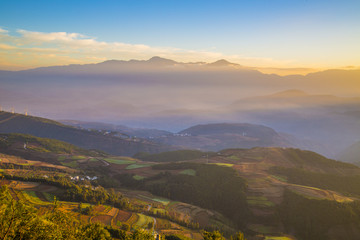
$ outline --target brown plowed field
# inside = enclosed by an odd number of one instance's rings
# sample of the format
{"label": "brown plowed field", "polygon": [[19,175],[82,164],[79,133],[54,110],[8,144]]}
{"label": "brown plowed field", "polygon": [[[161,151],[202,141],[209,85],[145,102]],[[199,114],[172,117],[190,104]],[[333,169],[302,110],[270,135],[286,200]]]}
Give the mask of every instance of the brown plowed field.
{"label": "brown plowed field", "polygon": [[111,225],[111,221],[112,217],[107,215],[98,215],[100,216],[96,216],[91,219],[91,222],[96,223],[96,222],[101,223],[105,225]]}
{"label": "brown plowed field", "polygon": [[115,225],[117,221],[124,222],[128,221],[132,214],[131,212],[127,212],[122,210],[119,210],[119,211],[115,218]]}
{"label": "brown plowed field", "polygon": [[106,207],[102,205],[97,205],[99,206],[95,206],[94,209],[95,212],[103,212],[106,208]]}

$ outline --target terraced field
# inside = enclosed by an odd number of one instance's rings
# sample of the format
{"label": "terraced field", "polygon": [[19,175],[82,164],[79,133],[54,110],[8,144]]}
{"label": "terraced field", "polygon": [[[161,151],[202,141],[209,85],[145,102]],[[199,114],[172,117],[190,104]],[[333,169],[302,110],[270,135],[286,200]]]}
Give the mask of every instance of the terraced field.
{"label": "terraced field", "polygon": [[106,215],[100,215],[92,217],[90,221],[94,223],[101,223],[105,225],[111,225],[112,220],[112,216]]}
{"label": "terraced field", "polygon": [[127,222],[130,218],[132,215],[132,213],[130,212],[125,211],[121,210],[120,209],[114,219],[114,223],[121,222]]}
{"label": "terraced field", "polygon": [[126,222],[130,227],[134,227],[132,226],[137,222],[139,217],[138,216],[136,213],[132,213],[130,217]]}

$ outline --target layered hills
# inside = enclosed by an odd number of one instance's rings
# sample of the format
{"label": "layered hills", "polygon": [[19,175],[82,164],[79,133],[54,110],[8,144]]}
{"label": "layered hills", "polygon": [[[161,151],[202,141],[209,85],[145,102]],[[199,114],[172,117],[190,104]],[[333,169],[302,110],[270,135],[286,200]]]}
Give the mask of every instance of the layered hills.
{"label": "layered hills", "polygon": [[55,139],[68,142],[80,147],[88,149],[98,149],[112,154],[123,155],[128,155],[130,156],[140,151],[147,152],[152,152],[154,153],[175,148],[164,146],[141,139],[131,139],[112,136],[105,132],[83,130],[62,124],[58,122],[47,119],[19,114],[15,114],[2,111],[0,114],[0,133],[17,133],[30,134],[39,137],[43,137]]}
{"label": "layered hills", "polygon": [[[312,152],[295,149],[271,148],[255,148],[251,149],[227,149],[212,155],[206,155],[193,159],[180,162],[153,166],[153,170],[166,170],[167,174],[151,176],[147,173],[138,171],[137,174],[146,177],[138,184],[128,182],[129,186],[136,186],[160,195],[187,202],[195,202],[199,200],[198,204],[216,209],[240,225],[246,223],[246,233],[255,232],[260,235],[278,236],[284,233],[293,234],[300,239],[337,239],[344,235],[348,239],[356,239],[360,236],[359,232],[351,230],[360,224],[358,217],[352,221],[345,220],[351,215],[351,211],[357,211],[359,207],[359,199],[358,182],[360,175],[359,168],[350,164],[332,160]],[[213,169],[204,170],[212,165],[235,170],[239,177],[246,180],[246,202],[240,197],[241,193],[236,191],[236,204],[228,200],[235,196],[223,193],[220,198],[221,191],[212,189],[213,181],[222,183],[225,189],[232,188],[227,184],[231,182],[234,188],[241,189],[241,183],[236,183],[235,179],[223,177]],[[207,197],[208,201],[200,200],[198,194],[184,194],[184,189],[189,192],[194,191]],[[223,205],[217,205],[217,201],[223,200]],[[242,217],[236,219],[232,213]],[[305,228],[311,223],[312,228]],[[207,196],[212,191],[212,197]],[[228,171],[229,177],[232,171]],[[169,157],[169,162],[173,159]]]}
{"label": "layered hills", "polygon": [[129,137],[151,138],[158,137],[166,135],[171,134],[171,132],[163,130],[154,129],[142,128],[132,128],[127,126],[98,122],[90,122],[74,120],[59,120],[59,122],[64,123],[62,124],[73,126],[82,129],[89,129],[107,131],[111,131],[119,133]]}
{"label": "layered hills", "polygon": [[289,134],[279,133],[271,128],[261,125],[245,123],[219,123],[196,125],[176,133],[172,133],[167,131],[154,129],[138,128],[131,128],[126,126],[94,122],[88,122],[73,120],[64,120],[60,122],[79,128],[92,129],[96,129],[103,132],[110,131],[115,135],[129,138],[134,137],[142,137],[156,143],[168,145],[180,148],[195,149],[206,151],[216,151],[228,148],[238,148],[269,147],[273,146],[282,147],[293,147],[310,150],[320,150],[325,152],[327,149],[319,144],[308,140],[299,139]]}
{"label": "layered hills", "polygon": [[293,146],[293,145],[271,128],[260,125],[241,123],[219,123],[217,124],[209,124],[197,125],[181,131],[176,134],[155,138],[154,141],[164,144],[211,151],[216,151],[227,148],[243,148],[262,147],[279,146],[283,147],[288,146]]}

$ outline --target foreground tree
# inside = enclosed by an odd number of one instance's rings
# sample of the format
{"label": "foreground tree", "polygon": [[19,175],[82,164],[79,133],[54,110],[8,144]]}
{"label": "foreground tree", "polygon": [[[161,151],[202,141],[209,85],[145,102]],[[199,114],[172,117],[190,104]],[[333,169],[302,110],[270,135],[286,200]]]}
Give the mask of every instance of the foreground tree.
{"label": "foreground tree", "polygon": [[42,216],[38,215],[37,209],[20,200],[18,201],[13,199],[7,186],[3,186],[0,190],[0,240],[21,239],[62,239],[70,240],[83,239],[90,240],[95,239],[104,240],[111,239],[109,232],[100,224],[92,224],[82,225],[75,217],[68,213],[63,212],[58,209],[54,203],[54,207]]}
{"label": "foreground tree", "polygon": [[203,235],[204,239],[205,240],[225,240],[225,239],[220,232],[216,231],[210,232],[204,231]]}
{"label": "foreground tree", "polygon": [[231,236],[231,240],[246,240],[243,233],[242,232],[238,232],[237,234],[236,232],[236,235],[232,237]]}

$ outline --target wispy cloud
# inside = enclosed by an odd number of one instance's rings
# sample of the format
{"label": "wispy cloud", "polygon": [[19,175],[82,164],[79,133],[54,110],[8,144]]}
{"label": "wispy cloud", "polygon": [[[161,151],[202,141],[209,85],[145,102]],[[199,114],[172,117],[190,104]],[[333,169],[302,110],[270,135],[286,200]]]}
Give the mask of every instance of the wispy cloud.
{"label": "wispy cloud", "polygon": [[8,32],[8,31],[0,27],[0,34],[7,34]]}
{"label": "wispy cloud", "polygon": [[8,65],[22,66],[22,68],[29,68],[43,66],[79,63],[86,63],[102,61],[108,59],[120,59],[124,60],[135,59],[148,59],[154,56],[159,56],[184,62],[203,61],[208,62],[215,61],[222,58],[245,65],[256,66],[277,66],[285,64],[289,62],[282,62],[267,58],[255,58],[237,55],[225,55],[219,52],[212,51],[190,50],[171,47],[163,47],[151,46],[143,44],[134,44],[119,42],[109,42],[99,41],[95,38],[78,33],[56,32],[38,32],[19,29],[15,35],[0,27],[0,51],[3,60],[2,63],[7,62],[7,64],[0,66],[3,70]]}

